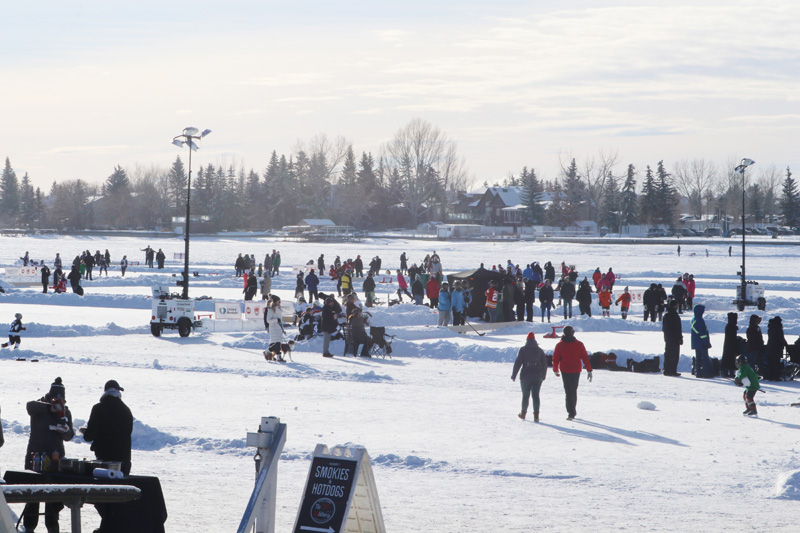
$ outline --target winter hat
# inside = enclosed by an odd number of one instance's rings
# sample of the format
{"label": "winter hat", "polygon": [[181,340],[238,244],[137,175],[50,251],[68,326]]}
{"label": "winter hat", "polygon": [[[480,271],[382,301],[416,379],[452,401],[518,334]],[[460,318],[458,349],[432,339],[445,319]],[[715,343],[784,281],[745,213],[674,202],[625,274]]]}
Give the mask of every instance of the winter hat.
{"label": "winter hat", "polygon": [[124,391],[124,390],[119,384],[116,380],[110,380],[106,382],[104,387],[104,391],[108,391],[110,389],[115,389],[119,391]]}
{"label": "winter hat", "polygon": [[535,340],[535,336],[534,332],[529,332],[527,336],[526,340]]}
{"label": "winter hat", "polygon": [[50,389],[47,396],[54,397],[59,397],[65,400],[65,388],[61,379],[63,378],[57,377],[51,385]]}
{"label": "winter hat", "polygon": [[15,316],[16,319],[22,319],[22,314],[20,313],[16,313]]}
{"label": "winter hat", "polygon": [[569,339],[574,337],[574,328],[571,326],[565,326],[563,329],[563,337]]}

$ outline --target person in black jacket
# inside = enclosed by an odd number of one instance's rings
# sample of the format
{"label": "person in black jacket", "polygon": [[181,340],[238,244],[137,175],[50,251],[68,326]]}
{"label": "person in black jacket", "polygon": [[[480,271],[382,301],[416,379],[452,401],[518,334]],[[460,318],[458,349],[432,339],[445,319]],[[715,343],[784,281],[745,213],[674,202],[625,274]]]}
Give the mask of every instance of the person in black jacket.
{"label": "person in black jacket", "polygon": [[554,294],[550,279],[546,279],[543,286],[539,290],[539,296],[542,322],[544,322],[545,311],[547,314],[547,321],[550,322],[551,315],[550,314],[550,310],[553,304]]}
{"label": "person in black jacket", "polygon": [[664,376],[680,376],[677,370],[680,354],[680,347],[683,343],[682,326],[681,319],[677,311],[678,307],[678,302],[672,299],[667,306],[667,311],[663,318],[662,327],[665,343],[664,372]]}
{"label": "person in black jacket", "polygon": [[355,271],[355,277],[364,277],[363,272],[363,261],[360,256],[361,255],[357,255],[356,259],[354,260],[353,264]]}
{"label": "person in black jacket", "polygon": [[515,281],[513,285],[513,298],[516,309],[516,321],[523,321],[525,318],[525,309],[524,294],[521,286],[520,285],[521,281]]}
{"label": "person in black jacket", "polygon": [[251,269],[248,275],[247,282],[246,286],[244,290],[244,300],[249,301],[253,300],[258,290],[258,279],[255,274]]}
{"label": "person in black jacket", "polygon": [[765,379],[772,381],[780,381],[783,367],[783,361],[782,361],[784,350],[788,344],[785,338],[782,323],[781,317],[776,316],[768,321],[766,352],[767,366],[765,374]]}
{"label": "person in black jacket", "polygon": [[164,268],[165,258],[166,258],[165,254],[160,247],[156,255],[157,267],[158,269],[162,269]]}
{"label": "person in black jacket", "polygon": [[8,336],[9,337],[9,341],[0,345],[3,349],[9,346],[13,346],[13,349],[18,349],[21,343],[20,332],[27,329],[22,325],[22,313],[15,313],[15,320],[11,323]]}
{"label": "person in black jacket", "polygon": [[323,334],[323,357],[334,357],[329,351],[330,342],[332,336],[338,329],[339,325],[338,320],[338,316],[341,312],[341,308],[332,296],[325,299],[322,311],[321,324],[320,328]]}
{"label": "person in black jacket", "polygon": [[[37,401],[31,401],[27,403],[26,408],[30,418],[30,434],[24,464],[26,470],[33,470],[33,460],[34,454],[46,455],[52,457],[53,452],[58,452],[60,457],[65,457],[64,442],[71,440],[74,436],[71,411],[65,406],[65,388],[59,376],[51,385],[49,392],[43,397]],[[57,502],[45,503],[45,524],[48,531],[59,531],[59,513],[64,507],[63,503]],[[25,531],[34,531],[38,524],[40,507],[38,502],[26,503],[22,518]]]}
{"label": "person in black jacket", "polygon": [[666,291],[660,283],[659,283],[656,290],[657,296],[657,301],[658,321],[661,322],[668,298]]}
{"label": "person in black jacket", "polygon": [[50,274],[50,270],[45,263],[43,259],[40,264],[41,281],[43,288],[43,293],[47,293],[49,284]]}
{"label": "person in black jacket", "polygon": [[656,314],[659,302],[659,298],[657,286],[655,283],[651,283],[648,289],[645,290],[642,297],[642,301],[644,309],[643,321],[647,321],[649,317],[652,322],[656,322]]}
{"label": "person in black jacket", "polygon": [[79,295],[83,295],[83,289],[80,284],[81,278],[80,272],[77,266],[73,265],[70,273],[67,278],[70,282],[71,287],[73,292]]}
{"label": "person in black jacket", "polygon": [[525,278],[524,283],[524,293],[523,298],[526,314],[526,319],[529,323],[533,321],[533,307],[536,297],[536,284],[533,280]]}
{"label": "person in black jacket", "polygon": [[92,443],[91,448],[98,460],[121,462],[123,474],[128,475],[131,469],[131,435],[133,427],[133,418],[130,410],[122,400],[120,392],[125,391],[116,380],[109,380],[105,384],[99,403],[94,405],[86,427],[81,429],[85,441]]}
{"label": "person in black jacket", "polygon": [[685,308],[685,300],[687,293],[686,287],[683,283],[682,278],[678,277],[676,281],[671,290],[671,294],[678,304],[677,312],[681,314]]}
{"label": "person in black jacket", "polygon": [[524,420],[526,416],[530,398],[532,399],[533,405],[534,422],[539,422],[540,401],[539,394],[542,383],[546,378],[548,366],[546,356],[536,341],[534,332],[530,332],[527,337],[525,346],[520,348],[513,368],[511,379],[515,381],[518,373],[519,373],[522,396],[521,412],[517,415]]}
{"label": "person in black jacket", "polygon": [[746,341],[745,354],[749,365],[763,376],[763,363],[762,358],[764,350],[764,346],[763,335],[760,328],[761,317],[757,315],[751,315],[749,322],[749,326],[746,332]]}
{"label": "person in black jacket", "polygon": [[736,374],[737,369],[736,364],[736,358],[741,352],[739,341],[737,334],[738,328],[738,313],[732,312],[728,312],[727,317],[728,321],[726,326],[720,368],[722,377],[726,377],[733,378]]}
{"label": "person in black jacket", "polygon": [[560,297],[563,301],[564,319],[572,318],[572,301],[576,293],[575,290],[575,286],[570,282],[568,278],[563,278],[560,291],[559,290]]}
{"label": "person in black jacket", "polygon": [[576,294],[576,298],[578,302],[581,316],[585,315],[592,316],[591,312],[592,292],[590,283],[586,277],[580,283],[580,285]]}
{"label": "person in black jacket", "polygon": [[374,303],[375,293],[374,293],[376,286],[374,279],[371,272],[368,272],[366,277],[362,285],[362,289],[365,294],[366,301],[365,304],[368,307],[373,307]]}
{"label": "person in black jacket", "polygon": [[555,282],[555,269],[552,265],[552,263],[548,261],[545,265],[544,270],[544,278],[550,281],[551,284]]}

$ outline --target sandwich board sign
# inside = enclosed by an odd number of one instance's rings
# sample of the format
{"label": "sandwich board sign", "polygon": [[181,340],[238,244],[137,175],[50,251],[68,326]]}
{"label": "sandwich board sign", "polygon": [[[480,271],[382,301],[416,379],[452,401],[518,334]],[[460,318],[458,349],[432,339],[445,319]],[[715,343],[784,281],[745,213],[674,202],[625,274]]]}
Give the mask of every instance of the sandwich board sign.
{"label": "sandwich board sign", "polygon": [[335,447],[330,452],[326,445],[318,444],[314,453],[303,497],[294,528],[294,533],[385,533],[385,528],[373,473],[367,452],[364,448]]}

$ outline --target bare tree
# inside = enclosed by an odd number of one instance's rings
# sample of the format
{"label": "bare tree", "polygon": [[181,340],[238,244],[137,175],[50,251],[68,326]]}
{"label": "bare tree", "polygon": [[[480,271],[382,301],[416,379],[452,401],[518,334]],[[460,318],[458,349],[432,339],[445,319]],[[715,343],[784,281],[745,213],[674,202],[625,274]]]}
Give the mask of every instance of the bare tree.
{"label": "bare tree", "polygon": [[784,177],[779,169],[776,166],[772,165],[767,167],[759,169],[756,178],[762,192],[764,202],[763,209],[767,222],[775,222],[775,215],[779,209],[778,206],[782,192],[782,185]]}
{"label": "bare tree", "polygon": [[717,176],[716,165],[712,162],[701,159],[694,159],[690,161],[682,160],[677,162],[673,170],[674,184],[679,194],[686,198],[693,215],[697,217],[702,217],[710,193],[713,189]]}
{"label": "bare tree", "polygon": [[[579,173],[586,185],[586,196],[588,201],[587,212],[589,219],[597,221],[603,201],[603,197],[606,186],[606,181],[610,176],[614,177],[614,169],[619,161],[619,156],[617,151],[607,151],[601,148],[597,156],[591,156],[584,158]],[[568,167],[572,159],[571,157],[565,161],[560,154],[559,161],[562,172],[566,173]]]}
{"label": "bare tree", "polygon": [[137,164],[129,173],[134,194],[132,210],[132,218],[134,225],[149,228],[170,225],[174,206],[171,196],[174,184],[170,181],[170,171],[156,165],[145,166]]}
{"label": "bare tree", "polygon": [[383,148],[388,171],[397,170],[401,179],[402,203],[409,216],[411,223],[415,225],[424,218],[436,214],[443,214],[448,192],[465,186],[467,173],[463,158],[458,156],[456,146],[440,129],[421,119],[414,119],[406,126],[397,131],[394,137]]}

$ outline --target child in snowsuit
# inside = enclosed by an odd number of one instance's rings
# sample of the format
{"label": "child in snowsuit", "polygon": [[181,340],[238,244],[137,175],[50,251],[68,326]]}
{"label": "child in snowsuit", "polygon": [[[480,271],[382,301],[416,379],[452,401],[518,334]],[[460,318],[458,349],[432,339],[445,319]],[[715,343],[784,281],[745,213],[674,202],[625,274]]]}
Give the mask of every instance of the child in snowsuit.
{"label": "child in snowsuit", "polygon": [[602,316],[606,317],[610,317],[610,308],[612,300],[612,296],[607,288],[601,288],[598,294],[599,303],[603,311]]}
{"label": "child in snowsuit", "polygon": [[738,371],[734,381],[739,386],[744,386],[743,398],[746,404],[746,408],[742,415],[749,416],[757,416],[757,409],[754,400],[755,395],[760,388],[759,378],[755,371],[747,363],[747,358],[743,355],[739,355],[736,360]]}
{"label": "child in snowsuit", "polygon": [[631,300],[631,296],[629,292],[629,288],[625,287],[624,291],[616,301],[614,305],[619,305],[622,301],[621,310],[621,317],[626,320]]}
{"label": "child in snowsuit", "polygon": [[26,330],[21,321],[22,317],[22,313],[15,313],[15,320],[11,323],[8,336],[9,338],[9,342],[3,343],[1,348],[5,348],[11,345],[14,349],[18,349],[21,343],[20,331]]}

